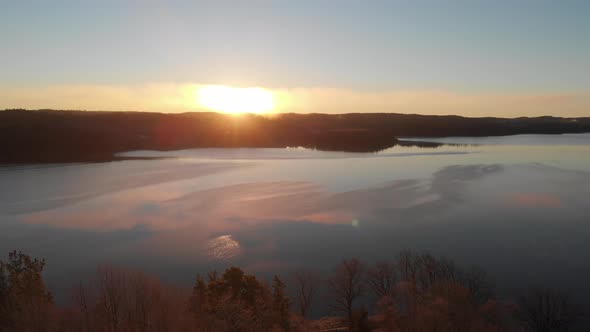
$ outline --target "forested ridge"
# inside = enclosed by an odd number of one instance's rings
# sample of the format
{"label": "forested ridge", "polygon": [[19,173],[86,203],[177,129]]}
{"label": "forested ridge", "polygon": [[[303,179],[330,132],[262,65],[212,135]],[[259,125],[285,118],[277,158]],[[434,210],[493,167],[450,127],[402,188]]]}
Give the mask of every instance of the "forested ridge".
{"label": "forested ridge", "polygon": [[266,116],[248,114],[236,115],[198,112],[177,114],[134,112],[106,112],[39,110],[0,110],[0,163],[72,162],[113,160],[113,155],[119,152],[144,149],[149,150],[168,150],[213,147],[278,147],[297,146],[325,150],[368,152],[380,150],[395,145],[398,137],[490,136],[520,134],[550,134],[590,132],[590,118],[564,118],[548,117],[507,119],[501,118],[468,118],[456,116],[431,116],[387,113],[319,114],[282,114]]}

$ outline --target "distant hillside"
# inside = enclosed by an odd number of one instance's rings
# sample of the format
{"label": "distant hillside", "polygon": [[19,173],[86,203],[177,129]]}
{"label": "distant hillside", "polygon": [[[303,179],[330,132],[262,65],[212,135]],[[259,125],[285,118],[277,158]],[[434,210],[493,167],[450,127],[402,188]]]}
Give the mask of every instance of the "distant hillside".
{"label": "distant hillside", "polygon": [[142,149],[161,150],[213,147],[275,147],[300,146],[325,150],[358,151],[376,151],[395,145],[398,137],[490,136],[520,134],[550,134],[590,132],[590,118],[563,118],[547,117],[510,119],[494,118],[467,118],[456,116],[432,116],[383,113],[375,114],[358,113],[337,115],[315,114],[283,114],[271,117],[246,114],[238,116],[215,113],[187,113],[179,114],[128,112],[98,112],[42,110],[0,110],[0,163],[70,162],[111,160],[116,152]]}

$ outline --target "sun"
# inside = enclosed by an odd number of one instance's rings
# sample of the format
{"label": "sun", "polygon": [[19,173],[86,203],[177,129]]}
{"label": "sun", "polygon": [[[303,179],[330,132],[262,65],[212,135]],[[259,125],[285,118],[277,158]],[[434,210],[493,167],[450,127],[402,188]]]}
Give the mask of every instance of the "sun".
{"label": "sun", "polygon": [[197,88],[197,103],[202,107],[211,110],[233,114],[249,113],[260,114],[265,114],[274,110],[275,106],[275,99],[273,93],[266,89],[255,87],[241,88],[217,85],[208,85]]}

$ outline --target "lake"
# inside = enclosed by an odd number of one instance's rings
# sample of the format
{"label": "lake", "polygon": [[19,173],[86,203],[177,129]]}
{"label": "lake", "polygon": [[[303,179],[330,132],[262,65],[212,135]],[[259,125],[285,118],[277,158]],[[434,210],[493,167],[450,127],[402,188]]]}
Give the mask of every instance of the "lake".
{"label": "lake", "polygon": [[324,152],[298,148],[276,149],[203,149],[161,152],[153,151],[134,151],[120,155],[127,157],[164,157],[159,159],[113,161],[104,163],[3,166],[0,171],[0,251],[4,258],[9,250],[18,249],[47,260],[46,277],[49,286],[59,293],[93,272],[98,264],[107,263],[141,269],[181,285],[191,285],[196,273],[236,265],[256,274],[285,273],[303,267],[326,272],[344,258],[357,257],[369,262],[395,257],[400,250],[413,249],[451,258],[464,265],[479,265],[492,276],[502,293],[537,284],[568,288],[590,298],[590,217],[590,134],[569,135],[528,135],[476,138],[412,139],[440,143],[439,147],[398,146],[375,153]]}

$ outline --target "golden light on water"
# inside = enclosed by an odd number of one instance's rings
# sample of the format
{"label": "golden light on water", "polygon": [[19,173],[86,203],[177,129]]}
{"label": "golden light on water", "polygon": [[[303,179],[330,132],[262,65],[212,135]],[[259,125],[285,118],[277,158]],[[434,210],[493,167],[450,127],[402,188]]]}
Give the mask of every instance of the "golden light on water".
{"label": "golden light on water", "polygon": [[228,259],[237,256],[240,252],[240,244],[233,239],[231,235],[223,235],[210,240],[208,244],[208,251],[210,256],[217,259]]}
{"label": "golden light on water", "polygon": [[215,85],[201,86],[197,90],[197,102],[202,107],[210,110],[233,114],[249,113],[260,114],[265,114],[274,110],[275,106],[275,96],[268,90],[256,87],[242,88]]}

